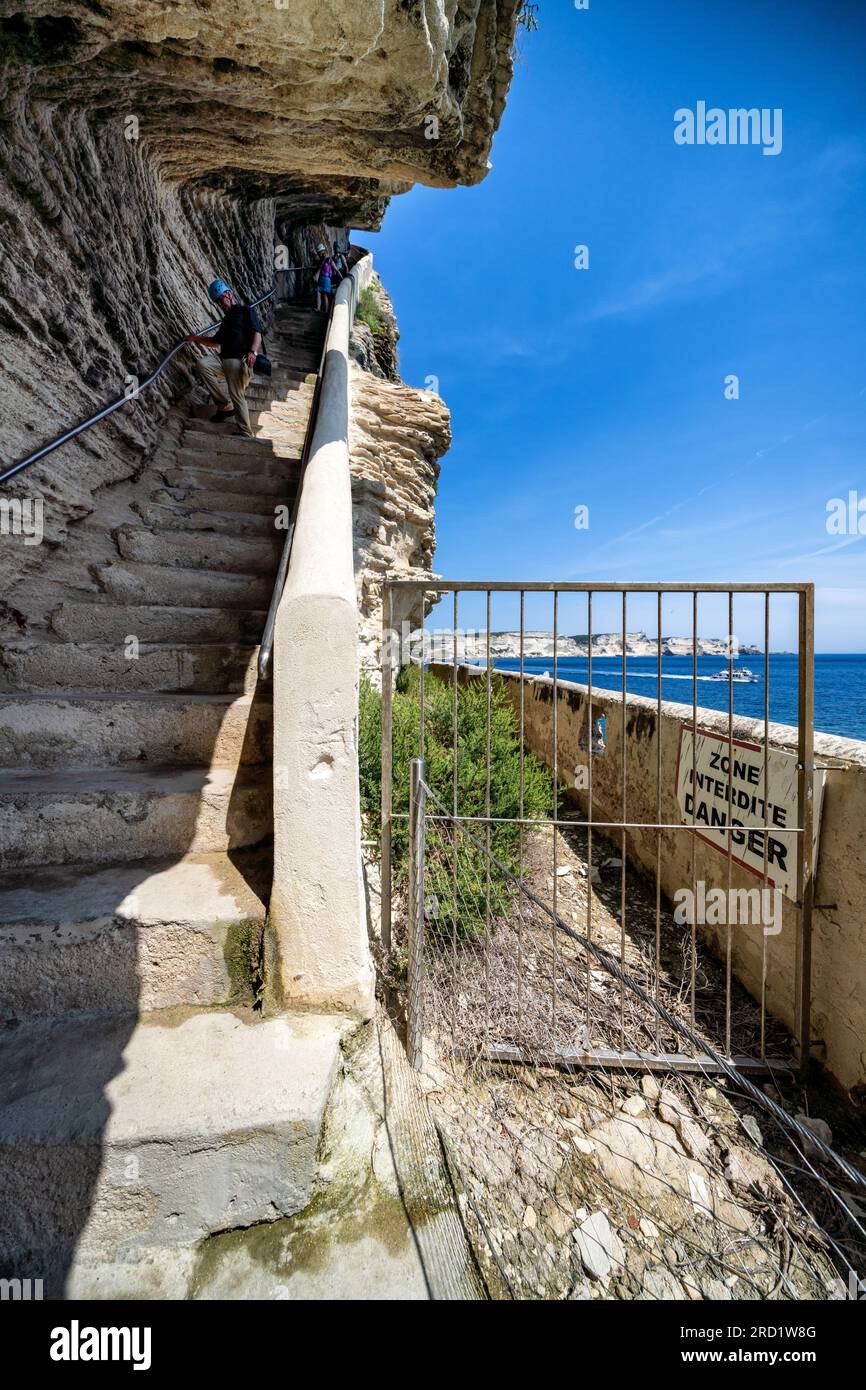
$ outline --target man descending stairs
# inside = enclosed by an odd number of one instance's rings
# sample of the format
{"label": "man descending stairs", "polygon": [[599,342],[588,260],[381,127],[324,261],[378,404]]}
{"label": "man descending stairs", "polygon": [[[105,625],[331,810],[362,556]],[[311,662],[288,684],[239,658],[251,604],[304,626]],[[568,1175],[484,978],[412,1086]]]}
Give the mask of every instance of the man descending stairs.
{"label": "man descending stairs", "polygon": [[293,502],[321,347],[322,319],[310,311],[282,305],[270,335],[274,377],[248,391],[255,443],[209,421],[212,405],[181,418],[135,479],[110,487],[27,589],[27,636],[3,633],[0,679],[0,1011],[0,1276],[43,1278],[46,1295],[124,1291],[174,1295],[185,1287],[192,1242],[204,1234],[297,1211],[308,1200],[324,1106],[339,1054],[340,1025],[326,1019],[262,1019],[255,1009],[270,872],[271,798],[270,685],[257,679],[258,646],[286,531],[278,527]]}

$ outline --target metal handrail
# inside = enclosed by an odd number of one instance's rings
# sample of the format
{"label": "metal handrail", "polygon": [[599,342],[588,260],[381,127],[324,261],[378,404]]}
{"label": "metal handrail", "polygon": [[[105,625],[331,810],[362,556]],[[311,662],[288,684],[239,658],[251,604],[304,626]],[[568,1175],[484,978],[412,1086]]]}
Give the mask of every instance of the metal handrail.
{"label": "metal handrail", "polygon": [[[23,470],[71,440],[108,416],[131,400],[135,400],[164,370],[174,357],[187,344],[185,338],[176,344],[144,381],[140,383],[132,395],[125,394],[109,404],[93,415],[0,474],[0,483],[4,483]],[[251,303],[250,307],[257,307],[274,296],[276,292],[275,287]],[[207,334],[218,328],[221,321],[215,321],[202,330],[200,334]]]}

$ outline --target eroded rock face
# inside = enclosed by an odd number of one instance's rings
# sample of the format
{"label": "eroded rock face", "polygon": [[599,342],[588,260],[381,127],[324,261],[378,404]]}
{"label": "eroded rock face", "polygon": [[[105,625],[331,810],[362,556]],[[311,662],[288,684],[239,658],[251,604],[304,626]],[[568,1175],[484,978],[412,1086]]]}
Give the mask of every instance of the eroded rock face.
{"label": "eroded rock face", "polygon": [[[218,273],[252,296],[272,284],[274,236],[303,244],[303,229],[377,225],[388,197],[418,180],[441,187],[482,178],[511,75],[511,47],[520,0],[271,0],[231,5],[225,0],[105,0],[98,6],[71,0],[0,0],[0,49],[5,92],[0,130],[0,175],[7,189],[0,229],[0,357],[4,424],[0,456],[8,465],[136,384],[184,332],[200,328],[213,318],[204,287]],[[131,475],[157,438],[167,403],[184,388],[190,356],[185,353],[144,397],[22,475],[3,495],[43,496],[45,545],[0,545],[0,586],[7,597],[65,537],[69,522],[88,514],[98,488]]]}
{"label": "eroded rock face", "polygon": [[[396,329],[388,295],[374,281],[374,291],[385,332],[378,335],[379,354],[370,328],[356,320],[352,341],[352,409],[349,444],[352,479],[356,581],[358,585],[361,666],[375,683],[378,677],[383,588],[385,577],[420,578],[431,573],[436,541],[434,508],[441,458],[451,443],[450,414],[444,402],[436,394],[405,385],[396,374]],[[415,626],[421,617],[420,605],[394,609],[394,627],[399,631],[404,620]]]}
{"label": "eroded rock face", "polygon": [[480,180],[485,174],[491,136],[501,114],[511,74],[511,48],[520,0],[292,0],[231,4],[223,0],[107,0],[98,7],[68,0],[2,0],[4,46],[30,101],[89,109],[105,120],[137,115],[162,175],[257,196],[306,194],[309,207],[330,208],[343,196],[357,206],[363,180],[373,194],[420,180],[444,186]]}

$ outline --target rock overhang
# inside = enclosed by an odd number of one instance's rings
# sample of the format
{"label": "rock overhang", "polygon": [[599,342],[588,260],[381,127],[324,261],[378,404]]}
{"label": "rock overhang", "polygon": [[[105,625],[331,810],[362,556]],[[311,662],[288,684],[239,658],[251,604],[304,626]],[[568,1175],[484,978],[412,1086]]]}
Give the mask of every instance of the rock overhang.
{"label": "rock overhang", "polygon": [[83,110],[99,125],[136,117],[141,148],[166,179],[251,200],[272,197],[295,218],[377,227],[387,198],[420,182],[434,186],[477,183],[487,172],[490,147],[512,76],[512,45],[521,0],[305,0],[258,0],[229,5],[225,0],[181,0],[169,5],[151,0],[26,0],[0,0],[0,27],[8,90],[28,102]]}

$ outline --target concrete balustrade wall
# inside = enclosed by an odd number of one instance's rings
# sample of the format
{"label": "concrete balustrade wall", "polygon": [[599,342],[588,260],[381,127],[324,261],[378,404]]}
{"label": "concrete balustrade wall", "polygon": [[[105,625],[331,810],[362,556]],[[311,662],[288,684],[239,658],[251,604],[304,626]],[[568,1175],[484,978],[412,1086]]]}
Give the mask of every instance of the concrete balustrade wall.
{"label": "concrete balustrade wall", "polygon": [[[812,1038],[821,1042],[812,1049],[842,1085],[851,1088],[866,1085],[866,742],[815,734],[815,763],[827,767],[816,874],[812,948]],[[624,731],[622,695],[592,687],[592,723],[605,718],[605,747],[592,756],[592,817],[594,821],[657,822],[657,739],[661,737],[661,824],[678,824],[684,819],[676,795],[676,771],[681,728],[691,727],[692,707],[663,701],[660,722],[655,700],[628,695]],[[766,994],[768,1010],[794,1029],[796,1022],[799,910],[785,898],[780,934],[765,936],[760,925],[732,927],[732,969],[752,995],[760,997],[764,943],[766,947]],[[693,875],[710,887],[727,889],[727,856],[687,830],[632,830],[627,831],[627,856],[634,865],[654,876],[660,838],[661,890],[670,903],[678,889],[691,888]],[[586,687],[561,681],[557,683],[557,763],[561,779],[582,811],[587,810],[588,794],[574,786],[576,769],[587,765],[589,696]],[[523,677],[525,746],[552,767],[554,691],[551,679]],[[756,743],[763,742],[764,722],[735,717],[733,738]],[[796,727],[770,724],[770,746],[796,752]],[[728,715],[700,708],[699,728],[728,736]],[[718,955],[726,951],[727,928],[707,926],[698,929]],[[735,889],[760,887],[760,878],[733,863],[731,885]],[[520,707],[520,673],[501,672],[516,709]],[[613,830],[609,848],[596,831],[596,851],[602,856],[620,850],[620,831]],[[461,681],[486,678],[484,669],[463,666],[458,673]],[[626,815],[622,816],[622,736],[626,754]],[[452,667],[433,666],[434,672],[450,679]]]}
{"label": "concrete balustrade wall", "polygon": [[358,613],[353,558],[352,501],[348,449],[350,399],[348,345],[357,299],[372,274],[372,257],[365,256],[338,288],[328,340],[317,421],[299,504],[290,565],[276,620],[273,655],[274,709],[274,869],[266,967],[268,995],[280,1005],[370,1018],[374,1005],[374,973],[368,945],[362,868],[357,735],[358,683]]}

